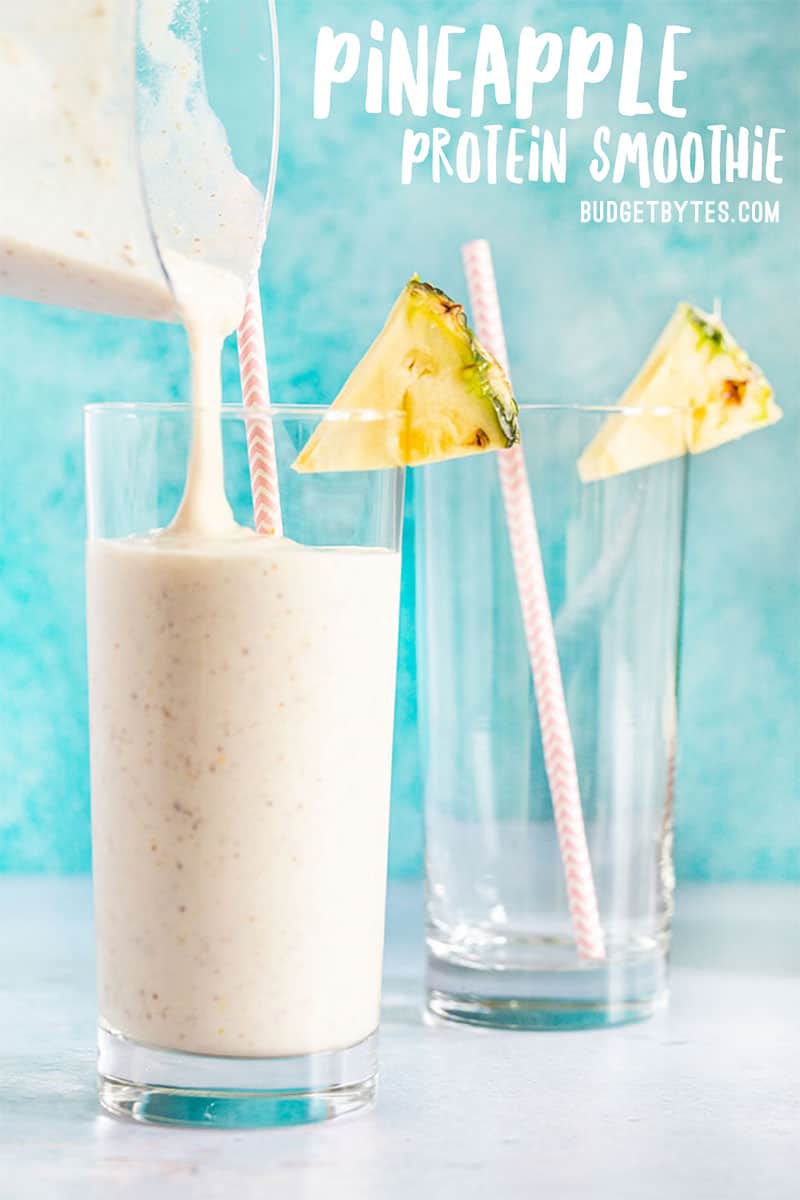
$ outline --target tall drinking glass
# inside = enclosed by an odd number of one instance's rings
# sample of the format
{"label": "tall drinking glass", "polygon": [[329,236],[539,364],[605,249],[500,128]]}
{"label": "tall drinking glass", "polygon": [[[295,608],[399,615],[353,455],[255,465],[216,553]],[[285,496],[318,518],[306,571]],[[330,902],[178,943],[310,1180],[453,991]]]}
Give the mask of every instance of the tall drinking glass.
{"label": "tall drinking glass", "polygon": [[[687,466],[685,458],[587,485],[580,481],[576,461],[613,410],[524,405],[520,414],[523,445],[535,506],[578,772],[584,820],[606,951],[604,960],[583,959],[576,946],[542,746],[542,737],[495,457],[468,459],[425,469],[418,478],[418,644],[427,844],[428,1005],[439,1016],[491,1026],[546,1029],[600,1026],[645,1017],[664,1001],[673,892],[672,813],[676,736],[676,701]],[[648,435],[658,437],[658,417],[650,417]],[[642,416],[631,411],[620,418],[636,423]]]}
{"label": "tall drinking glass", "polygon": [[[189,405],[151,404],[89,406],[86,416],[89,532],[87,559],[94,881],[97,934],[100,1092],[105,1107],[145,1121],[240,1126],[321,1120],[359,1107],[375,1093],[399,594],[403,472],[299,475],[289,467],[326,410],[276,407],[269,416],[233,407],[222,412],[227,497],[236,519],[229,533],[204,536],[168,531],[184,486],[192,423]],[[285,537],[276,539],[253,532],[246,426],[271,420],[275,436]]]}

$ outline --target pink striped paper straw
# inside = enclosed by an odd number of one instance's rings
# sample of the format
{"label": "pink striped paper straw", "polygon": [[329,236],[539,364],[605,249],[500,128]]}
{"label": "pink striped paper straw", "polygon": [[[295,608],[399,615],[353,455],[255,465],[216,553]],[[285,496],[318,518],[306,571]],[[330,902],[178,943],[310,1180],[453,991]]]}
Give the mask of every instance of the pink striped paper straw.
{"label": "pink striped paper straw", "polygon": [[[531,491],[522,447],[518,445],[498,455],[501,484],[539,716],[545,765],[551,794],[571,916],[578,953],[585,959],[604,959],[605,949],[584,822],[575,755],[570,729]],[[487,241],[474,241],[464,246],[462,251],[477,336],[508,373],[509,362],[490,247]]]}
{"label": "pink striped paper straw", "polygon": [[[247,421],[247,443],[256,532],[279,537],[283,534],[277,465],[272,424],[269,420]],[[237,339],[243,400],[246,407],[257,412],[269,412],[270,398],[262,312],[258,279],[256,274],[248,290],[243,317],[238,330]]]}

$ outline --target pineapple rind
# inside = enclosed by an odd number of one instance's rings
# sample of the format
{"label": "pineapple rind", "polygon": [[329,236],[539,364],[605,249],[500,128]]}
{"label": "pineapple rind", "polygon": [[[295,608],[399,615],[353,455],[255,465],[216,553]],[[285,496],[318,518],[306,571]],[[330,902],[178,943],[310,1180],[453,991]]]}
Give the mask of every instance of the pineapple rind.
{"label": "pineapple rind", "polygon": [[510,447],[520,440],[517,404],[514,400],[505,372],[497,360],[481,343],[469,325],[463,306],[456,303],[440,289],[429,283],[422,282],[415,275],[407,286],[410,292],[419,297],[422,305],[428,306],[431,300],[438,304],[443,322],[450,325],[453,334],[468,347],[468,354],[465,358],[465,370],[474,370],[478,380],[476,395],[491,402],[499,427],[506,440],[506,446]]}

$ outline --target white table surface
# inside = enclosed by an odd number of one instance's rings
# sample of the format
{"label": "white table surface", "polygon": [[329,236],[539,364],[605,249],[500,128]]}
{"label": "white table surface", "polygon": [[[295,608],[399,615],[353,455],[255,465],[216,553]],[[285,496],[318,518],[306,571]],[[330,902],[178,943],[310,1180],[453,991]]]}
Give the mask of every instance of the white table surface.
{"label": "white table surface", "polygon": [[3,1200],[184,1200],[293,1200],[373,1200],[499,1200],[602,1197],[611,1200],[783,1200],[800,1195],[800,887],[688,886],[679,891],[670,1012],[650,1022],[611,1031],[543,1034],[505,1033],[423,1023],[421,1016],[421,899],[417,885],[396,885],[391,893],[381,1060],[382,1084],[377,1106],[365,1114],[313,1127],[239,1133],[142,1127],[100,1114],[95,1099],[93,1068],[93,959],[89,884],[84,880],[1,879],[0,898],[0,1194]]}

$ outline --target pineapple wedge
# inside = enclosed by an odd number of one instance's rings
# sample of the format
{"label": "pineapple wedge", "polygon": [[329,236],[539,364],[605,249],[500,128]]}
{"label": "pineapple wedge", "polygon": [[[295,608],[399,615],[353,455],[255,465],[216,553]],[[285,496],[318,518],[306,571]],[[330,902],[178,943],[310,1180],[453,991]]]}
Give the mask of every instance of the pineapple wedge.
{"label": "pineapple wedge", "polygon": [[615,415],[609,418],[579,460],[578,469],[583,482],[599,480],[690,453],[702,453],[780,420],[783,414],[774,401],[771,386],[719,319],[684,303],[678,307],[636,379],[620,400],[620,407],[640,410],[634,415]]}
{"label": "pineapple wedge", "polygon": [[390,314],[385,327],[351,375],[333,405],[293,464],[298,472],[337,472],[420,465],[511,446],[519,441],[518,410],[509,381],[499,364],[480,344],[467,323],[463,308],[436,288],[414,277],[405,287]]}

